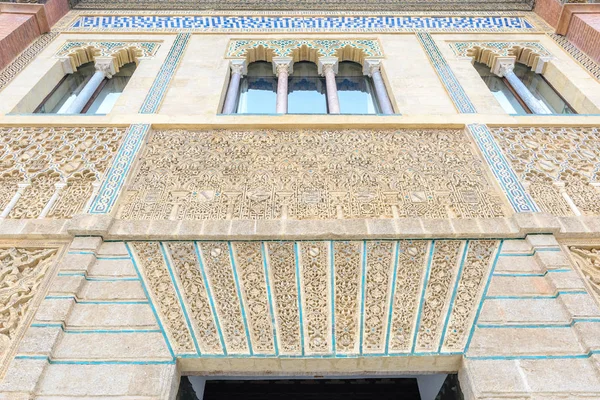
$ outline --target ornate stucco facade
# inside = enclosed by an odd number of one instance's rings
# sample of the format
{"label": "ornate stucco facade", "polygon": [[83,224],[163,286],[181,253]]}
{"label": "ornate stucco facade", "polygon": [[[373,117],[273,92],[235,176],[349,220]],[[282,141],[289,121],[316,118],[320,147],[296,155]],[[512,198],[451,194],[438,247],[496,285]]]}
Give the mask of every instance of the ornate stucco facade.
{"label": "ornate stucco facade", "polygon": [[[181,376],[308,377],[402,376],[457,373],[464,399],[600,399],[600,66],[535,13],[529,1],[502,1],[489,12],[490,2],[434,2],[294,1],[278,2],[133,2],[82,0],[71,2],[72,10],[0,71],[0,300],[0,397],[11,399],[100,398],[175,399]],[[357,62],[374,82],[378,98],[388,100],[391,114],[225,114],[232,86],[253,61],[272,62],[274,75],[287,77],[294,62],[309,61],[319,65],[321,75],[334,74],[337,61]],[[575,110],[576,115],[507,114],[472,65],[476,62],[497,71],[517,62],[543,76]],[[137,67],[111,111],[98,114],[32,113],[62,79],[91,62],[108,79],[133,62]]]}

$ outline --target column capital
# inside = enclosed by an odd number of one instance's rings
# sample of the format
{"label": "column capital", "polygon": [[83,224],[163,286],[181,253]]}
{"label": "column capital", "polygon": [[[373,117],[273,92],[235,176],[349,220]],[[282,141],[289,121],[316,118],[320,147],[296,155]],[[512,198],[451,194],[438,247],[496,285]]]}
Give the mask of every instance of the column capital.
{"label": "column capital", "polygon": [[293,74],[293,58],[291,57],[274,57],[272,58],[272,62],[273,70],[274,74],[278,76],[281,71],[285,71],[289,74]]}
{"label": "column capital", "polygon": [[110,57],[95,57],[95,69],[103,73],[106,77],[110,79],[115,74],[119,71],[116,67],[114,58]]}
{"label": "column capital", "polygon": [[496,57],[493,62],[491,68],[491,72],[496,75],[500,77],[506,76],[505,75],[510,72],[513,71],[516,60],[516,57]]}
{"label": "column capital", "polygon": [[337,57],[319,57],[317,65],[318,67],[318,72],[320,75],[324,75],[325,71],[329,68],[333,69],[334,74],[338,74],[338,69],[339,61]]}
{"label": "column capital", "polygon": [[374,58],[370,59],[365,59],[363,63],[363,74],[368,76],[371,77],[375,71],[380,71],[381,67],[381,63],[382,59],[376,58],[377,59]]}
{"label": "column capital", "polygon": [[247,73],[247,64],[246,59],[234,59],[230,60],[230,68],[232,73],[236,73],[242,76],[246,75]]}

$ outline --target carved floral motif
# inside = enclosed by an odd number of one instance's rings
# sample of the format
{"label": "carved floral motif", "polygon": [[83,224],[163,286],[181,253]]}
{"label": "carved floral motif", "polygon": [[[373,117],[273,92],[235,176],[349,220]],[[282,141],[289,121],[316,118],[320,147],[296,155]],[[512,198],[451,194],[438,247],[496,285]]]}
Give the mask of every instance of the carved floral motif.
{"label": "carved floral motif", "polygon": [[568,247],[573,256],[575,263],[588,283],[592,291],[595,295],[598,301],[600,301],[600,245],[574,245]]}

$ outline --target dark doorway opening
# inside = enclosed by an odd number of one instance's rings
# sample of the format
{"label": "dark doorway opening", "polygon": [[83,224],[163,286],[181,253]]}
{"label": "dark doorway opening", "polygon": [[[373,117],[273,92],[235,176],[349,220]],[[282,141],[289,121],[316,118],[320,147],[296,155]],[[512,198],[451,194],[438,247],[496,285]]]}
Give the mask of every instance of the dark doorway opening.
{"label": "dark doorway opening", "polygon": [[[177,400],[372,400],[422,400],[416,378],[383,378],[361,379],[289,379],[251,380],[223,379],[207,380],[203,389],[203,394],[198,396],[188,377],[183,376],[181,381]],[[435,400],[462,400],[457,375],[448,375]]]}

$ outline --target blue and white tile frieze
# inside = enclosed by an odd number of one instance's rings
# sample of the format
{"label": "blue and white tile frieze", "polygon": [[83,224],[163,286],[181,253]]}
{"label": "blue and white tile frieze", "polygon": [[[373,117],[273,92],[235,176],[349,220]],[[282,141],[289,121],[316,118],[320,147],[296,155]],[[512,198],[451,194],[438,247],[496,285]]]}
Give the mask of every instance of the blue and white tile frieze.
{"label": "blue and white tile frieze", "polygon": [[272,31],[350,31],[354,32],[367,31],[453,31],[502,32],[511,31],[518,32],[535,30],[534,26],[525,18],[517,16],[351,16],[336,17],[326,16],[207,16],[181,15],[115,15],[93,16],[80,16],[67,30],[146,31],[190,31],[194,32],[219,31],[267,32]]}
{"label": "blue and white tile frieze", "polygon": [[512,168],[497,144],[487,126],[480,124],[469,124],[468,128],[475,141],[509,201],[515,212],[539,212],[540,210],[521,184]]}
{"label": "blue and white tile frieze", "polygon": [[89,211],[90,214],[109,214],[117,200],[126,178],[129,171],[148,132],[150,125],[146,124],[135,124],[130,126],[127,134],[101,186],[97,195],[93,201]]}

